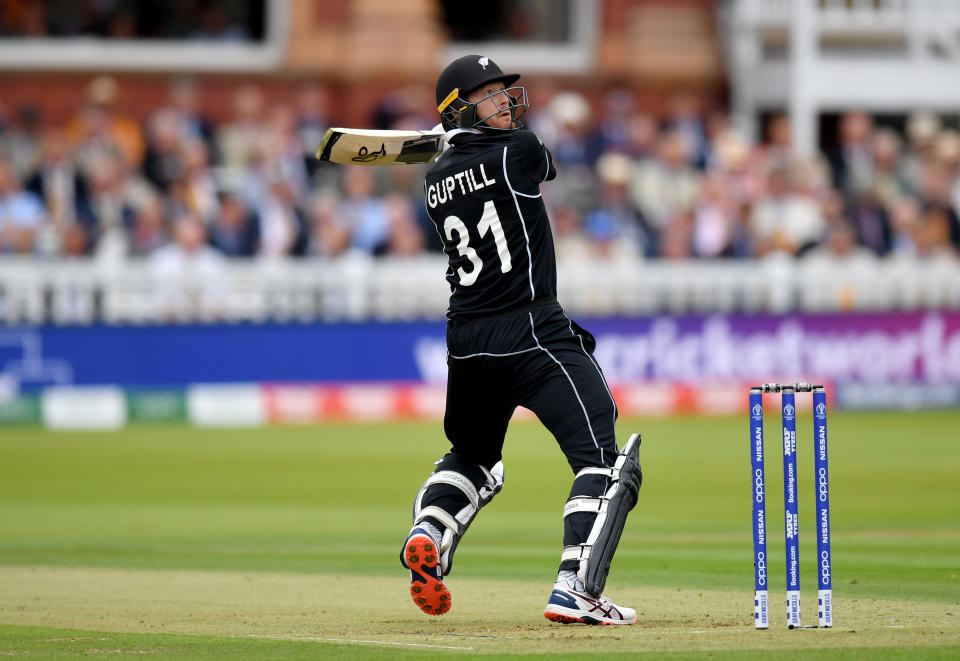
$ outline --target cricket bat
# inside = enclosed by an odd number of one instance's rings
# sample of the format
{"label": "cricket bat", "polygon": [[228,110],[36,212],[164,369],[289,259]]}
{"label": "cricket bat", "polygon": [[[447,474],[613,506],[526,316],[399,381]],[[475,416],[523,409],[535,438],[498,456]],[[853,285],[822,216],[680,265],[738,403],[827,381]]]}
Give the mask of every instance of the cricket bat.
{"label": "cricket bat", "polygon": [[444,134],[440,128],[428,131],[372,130],[335,127],[328,129],[316,152],[318,160],[344,164],[379,165],[391,165],[397,163],[417,164],[431,162],[443,151],[446,146],[442,138]]}

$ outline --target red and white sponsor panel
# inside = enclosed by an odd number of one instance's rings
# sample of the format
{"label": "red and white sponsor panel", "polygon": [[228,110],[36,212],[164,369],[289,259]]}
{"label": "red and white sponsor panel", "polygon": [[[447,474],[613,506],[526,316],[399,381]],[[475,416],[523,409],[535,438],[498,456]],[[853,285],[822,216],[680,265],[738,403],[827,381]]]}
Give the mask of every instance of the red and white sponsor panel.
{"label": "red and white sponsor panel", "polygon": [[[267,384],[261,386],[265,418],[272,423],[307,423],[321,421],[362,421],[428,419],[442,419],[445,405],[445,385],[416,383],[378,383],[374,384],[299,385]],[[621,416],[666,416],[682,414],[700,414],[717,415],[742,413],[751,383],[704,383],[645,382],[639,383],[610,385]],[[532,412],[519,407],[514,419],[534,418]],[[809,402],[798,402],[798,408],[809,407]]]}

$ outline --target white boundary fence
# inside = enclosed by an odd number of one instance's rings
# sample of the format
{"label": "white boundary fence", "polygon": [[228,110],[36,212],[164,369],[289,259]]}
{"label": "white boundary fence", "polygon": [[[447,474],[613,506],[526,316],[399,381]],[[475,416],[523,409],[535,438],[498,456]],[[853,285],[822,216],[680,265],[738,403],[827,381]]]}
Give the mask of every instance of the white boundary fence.
{"label": "white boundary fence", "polygon": [[[0,259],[0,324],[176,323],[180,322],[337,321],[439,319],[445,312],[449,291],[444,278],[445,258],[438,255],[399,259],[351,255],[335,259],[263,261],[243,260],[225,262],[217,277],[199,278],[188,273],[160,279],[143,260],[104,264],[91,261],[47,262],[9,258]],[[581,315],[643,315],[668,313],[834,311],[960,309],[960,259],[796,259],[780,256],[755,261],[620,261],[563,263],[559,265],[560,300],[571,312]]]}

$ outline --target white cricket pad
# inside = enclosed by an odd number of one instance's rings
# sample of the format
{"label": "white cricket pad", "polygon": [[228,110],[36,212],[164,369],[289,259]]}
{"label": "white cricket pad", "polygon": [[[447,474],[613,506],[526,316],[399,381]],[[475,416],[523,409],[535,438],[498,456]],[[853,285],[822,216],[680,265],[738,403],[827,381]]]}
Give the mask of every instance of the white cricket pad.
{"label": "white cricket pad", "polygon": [[[490,471],[483,466],[479,466],[486,480],[478,489],[468,477],[454,470],[439,470],[431,474],[421,487],[414,501],[413,526],[418,525],[428,517],[434,518],[444,526],[440,547],[440,562],[443,575],[447,575],[452,567],[452,558],[459,541],[481,508],[488,503],[502,489],[504,477],[503,461],[496,463]],[[422,506],[423,498],[430,486],[439,484],[454,486],[466,496],[469,502],[454,515],[437,506]]]}
{"label": "white cricket pad", "polygon": [[601,475],[608,478],[611,483],[606,492],[599,497],[573,496],[564,507],[564,517],[581,512],[597,513],[585,543],[565,547],[561,555],[561,561],[575,560],[579,562],[578,577],[584,584],[589,593],[598,596],[602,594],[612,558],[619,543],[628,512],[635,506],[642,477],[638,456],[641,435],[633,434],[621,450],[613,467],[596,467],[584,468],[577,473],[577,478],[586,475]]}

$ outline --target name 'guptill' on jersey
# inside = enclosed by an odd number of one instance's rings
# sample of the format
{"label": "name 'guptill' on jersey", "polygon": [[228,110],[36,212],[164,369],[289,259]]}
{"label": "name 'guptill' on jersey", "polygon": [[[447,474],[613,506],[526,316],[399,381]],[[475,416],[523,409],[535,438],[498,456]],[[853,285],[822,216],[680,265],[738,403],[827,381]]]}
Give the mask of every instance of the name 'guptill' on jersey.
{"label": "name 'guptill' on jersey", "polygon": [[447,316],[451,319],[466,319],[494,315],[536,304],[557,304],[555,251],[548,217],[539,190],[540,183],[555,178],[556,172],[549,151],[531,131],[515,130],[501,133],[458,131],[450,138],[451,149],[447,150],[430,169],[425,178],[425,199],[427,211],[442,238],[449,265],[446,277],[452,290]]}

